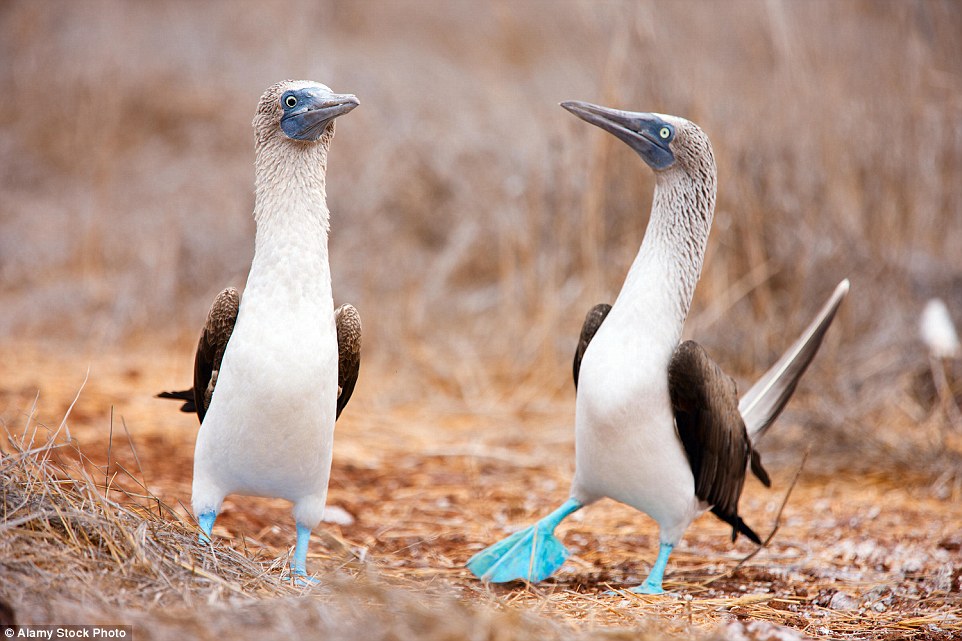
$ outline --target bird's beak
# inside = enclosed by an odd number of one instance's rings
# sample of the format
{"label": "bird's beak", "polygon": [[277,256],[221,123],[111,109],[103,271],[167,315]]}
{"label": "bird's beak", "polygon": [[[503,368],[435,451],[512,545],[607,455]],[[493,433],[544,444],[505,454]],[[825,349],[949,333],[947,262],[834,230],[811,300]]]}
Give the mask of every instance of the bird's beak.
{"label": "bird's beak", "polygon": [[597,126],[619,138],[637,152],[648,165],[657,170],[666,169],[676,161],[668,143],[660,137],[659,131],[668,124],[655,114],[647,113],[622,111],[580,101],[567,101],[560,103],[563,108],[585,121]]}
{"label": "bird's beak", "polygon": [[305,96],[298,108],[284,115],[281,120],[281,127],[284,133],[292,139],[316,142],[324,132],[328,124],[336,118],[349,112],[359,105],[359,101],[354,95],[348,94],[317,93],[311,92]]}

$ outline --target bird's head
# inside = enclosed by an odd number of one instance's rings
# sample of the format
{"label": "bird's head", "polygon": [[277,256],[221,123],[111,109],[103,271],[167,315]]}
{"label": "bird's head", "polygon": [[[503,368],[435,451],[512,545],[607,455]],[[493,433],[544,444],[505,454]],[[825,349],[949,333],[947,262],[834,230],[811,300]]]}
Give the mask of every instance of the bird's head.
{"label": "bird's head", "polygon": [[253,124],[258,141],[263,143],[274,138],[278,138],[305,143],[329,143],[334,134],[334,121],[337,117],[347,113],[359,105],[358,99],[352,94],[337,94],[325,85],[310,81],[287,80],[273,85],[265,91],[260,100]]}
{"label": "bird's head", "polygon": [[652,113],[623,111],[580,101],[561,102],[562,107],[583,120],[609,132],[630,146],[656,173],[678,167],[693,176],[703,174],[708,170],[714,171],[714,162],[710,143],[706,134],[694,123],[679,117]]}

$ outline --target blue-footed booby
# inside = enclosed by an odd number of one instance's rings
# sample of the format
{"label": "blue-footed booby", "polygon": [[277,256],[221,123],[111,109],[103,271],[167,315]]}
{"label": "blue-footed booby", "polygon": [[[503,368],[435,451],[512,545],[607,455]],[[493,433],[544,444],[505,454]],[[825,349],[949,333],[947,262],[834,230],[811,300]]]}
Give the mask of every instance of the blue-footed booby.
{"label": "blue-footed booby", "polygon": [[184,400],[183,411],[196,411],[201,424],[196,443],[192,503],[204,540],[208,540],[223,500],[229,493],[282,498],[292,502],[297,534],[291,574],[306,578],[306,554],[311,531],[323,518],[330,472],[335,422],[353,392],[359,369],[361,326],[356,308],[346,304],[334,310],[328,251],[329,212],[326,200],[326,167],[336,119],[360,104],[354,95],[335,94],[325,85],[307,81],[283,81],[272,86],[261,96],[253,123],[255,134],[255,252],[243,297],[230,287],[216,297],[199,341],[195,361],[193,389],[162,393],[163,397]]}
{"label": "blue-footed booby", "polygon": [[587,315],[575,353],[573,372],[577,394],[575,423],[576,469],[568,500],[546,518],[473,556],[466,565],[484,582],[541,581],[557,571],[569,554],[552,532],[570,514],[602,498],[609,497],[651,515],[659,525],[660,550],[646,580],[632,591],[647,594],[660,594],[669,555],[695,517],[708,509],[732,527],[732,540],[741,533],[758,544],[759,538],[738,514],[738,503],[748,468],[767,486],[770,482],[753,444],[781,412],[816,352],[849,286],[844,279],[804,333],[739,401],[734,381],[725,375],[698,343],[680,340],[702,264],[715,206],[716,169],[709,139],[697,125],[676,116],[621,111],[582,102],[566,102],[561,105],[576,116],[615,135],[634,149],[656,174],[652,211],[644,239],[614,305],[596,305]]}

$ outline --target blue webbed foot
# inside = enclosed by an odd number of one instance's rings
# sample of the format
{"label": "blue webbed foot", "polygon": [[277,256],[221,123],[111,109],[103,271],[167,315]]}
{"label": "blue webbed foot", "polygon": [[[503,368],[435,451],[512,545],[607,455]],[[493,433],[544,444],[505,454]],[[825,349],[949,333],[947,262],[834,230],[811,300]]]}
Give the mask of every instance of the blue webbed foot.
{"label": "blue webbed foot", "polygon": [[522,579],[532,582],[538,582],[550,576],[564,563],[569,553],[553,533],[560,521],[583,505],[573,499],[569,500],[549,516],[474,555],[467,563],[467,568],[480,579],[487,582],[499,583]]}
{"label": "blue webbed foot", "polygon": [[638,594],[653,595],[663,594],[664,590],[661,584],[656,584],[645,581],[645,582],[629,590],[630,592]]}
{"label": "blue webbed foot", "polygon": [[198,537],[201,544],[209,544],[211,541],[211,537],[212,529],[218,514],[214,511],[209,511],[203,513],[198,516],[198,524],[201,530],[201,532]]}
{"label": "blue webbed foot", "polygon": [[289,577],[295,585],[302,587],[311,587],[320,585],[321,581],[303,572],[299,572],[292,570]]}
{"label": "blue webbed foot", "polygon": [[550,576],[562,565],[568,556],[568,552],[560,542],[539,523],[522,530],[482,551],[469,560],[467,568],[481,580],[495,583],[499,583],[522,579],[532,582],[538,582]]}

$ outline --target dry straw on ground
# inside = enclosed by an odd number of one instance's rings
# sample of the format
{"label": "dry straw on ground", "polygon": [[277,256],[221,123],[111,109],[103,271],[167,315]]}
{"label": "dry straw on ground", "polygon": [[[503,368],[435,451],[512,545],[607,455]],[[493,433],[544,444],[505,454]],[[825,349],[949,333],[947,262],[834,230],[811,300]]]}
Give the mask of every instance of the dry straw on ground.
{"label": "dry straw on ground", "polygon": [[[477,639],[580,638],[584,635],[516,609],[499,610],[457,602],[452,592],[388,568],[374,569],[342,556],[315,555],[314,563],[322,567],[320,587],[300,587],[283,578],[280,570],[289,562],[285,555],[261,561],[221,543],[199,543],[196,531],[156,496],[122,491],[127,501],[105,499],[105,487],[92,478],[91,469],[108,475],[107,487],[116,488],[122,479],[90,464],[75,445],[54,437],[38,445],[7,434],[9,453],[0,457],[0,495],[3,499],[3,520],[0,526],[0,573],[5,577],[0,595],[10,603],[18,624],[133,624],[136,639],[255,639],[287,637],[337,639]],[[327,541],[339,553],[348,547],[334,536]],[[613,632],[603,636],[616,640],[623,635]]]}
{"label": "dry straw on ground", "polygon": [[[540,585],[482,586],[462,568],[469,554],[540,515],[563,496],[570,474],[571,446],[566,405],[522,413],[447,406],[378,409],[361,402],[339,427],[330,502],[354,516],[354,524],[320,526],[312,544],[308,568],[323,577],[320,589],[297,588],[282,579],[294,530],[284,503],[241,498],[230,499],[215,531],[214,549],[200,543],[182,502],[188,498],[194,419],[155,399],[131,402],[133,420],[110,414],[111,386],[129,387],[129,375],[101,382],[80,394],[68,420],[46,422],[61,429],[55,448],[45,444],[55,430],[37,426],[49,413],[28,401],[16,427],[10,423],[3,461],[4,530],[0,540],[1,597],[13,605],[21,622],[123,622],[135,625],[144,638],[214,637],[257,638],[269,629],[292,633],[309,629],[326,638],[558,638],[689,638],[764,639],[796,634],[864,639],[949,639],[962,632],[958,525],[962,518],[957,496],[940,498],[931,476],[900,470],[897,476],[827,471],[825,460],[810,459],[782,514],[781,527],[769,546],[741,567],[738,562],[755,548],[743,542],[732,548],[725,527],[706,516],[693,525],[669,565],[665,598],[606,593],[642,581],[657,543],[651,520],[617,504],[599,504],[562,527],[561,535],[575,555],[556,577]],[[742,502],[746,518],[761,532],[771,528],[800,460],[797,452],[772,466],[775,492],[751,484]],[[69,407],[76,395],[52,384],[46,395],[52,406]],[[155,349],[125,351],[125,362],[143,363]],[[142,370],[148,387],[165,374],[158,375]],[[138,415],[138,403],[149,408],[151,419]],[[524,429],[540,435],[537,443],[524,436]],[[35,351],[26,359],[43,363]]]}

